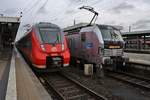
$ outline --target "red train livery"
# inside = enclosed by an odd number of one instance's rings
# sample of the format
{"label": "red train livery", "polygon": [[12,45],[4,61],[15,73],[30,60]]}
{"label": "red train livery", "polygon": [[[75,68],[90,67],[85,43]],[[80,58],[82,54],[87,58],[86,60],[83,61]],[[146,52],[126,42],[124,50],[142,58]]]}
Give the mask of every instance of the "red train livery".
{"label": "red train livery", "polygon": [[31,29],[27,32],[25,36],[24,36],[19,40],[16,43],[16,47],[22,52],[25,57],[26,58],[31,62],[34,68],[47,70],[48,69],[55,69],[66,66],[69,66],[70,58],[70,54],[69,49],[67,45],[66,38],[64,35],[63,31],[56,25],[51,23],[40,22],[40,23],[33,25]]}

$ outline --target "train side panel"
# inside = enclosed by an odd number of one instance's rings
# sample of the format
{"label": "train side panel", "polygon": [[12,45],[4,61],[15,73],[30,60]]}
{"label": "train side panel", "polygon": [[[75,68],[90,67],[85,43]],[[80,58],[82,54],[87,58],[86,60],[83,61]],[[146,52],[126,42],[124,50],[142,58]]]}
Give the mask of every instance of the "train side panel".
{"label": "train side panel", "polygon": [[81,59],[85,62],[90,63],[94,63],[101,64],[102,60],[102,55],[101,51],[100,51],[103,46],[103,41],[101,41],[99,40],[97,35],[96,32],[96,28],[94,31],[93,28],[94,27],[90,28],[90,31],[89,28],[84,28],[86,29],[81,30],[81,32],[75,34],[69,35],[67,36],[69,40],[68,43],[69,41],[68,45],[69,43],[71,54],[71,56],[75,58]]}

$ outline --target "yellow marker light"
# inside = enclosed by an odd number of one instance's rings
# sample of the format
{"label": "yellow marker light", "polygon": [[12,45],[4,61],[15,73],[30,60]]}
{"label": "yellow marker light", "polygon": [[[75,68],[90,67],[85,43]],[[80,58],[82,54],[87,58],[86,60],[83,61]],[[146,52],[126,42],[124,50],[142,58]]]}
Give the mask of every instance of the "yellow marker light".
{"label": "yellow marker light", "polygon": [[109,46],[110,49],[120,48],[120,46]]}

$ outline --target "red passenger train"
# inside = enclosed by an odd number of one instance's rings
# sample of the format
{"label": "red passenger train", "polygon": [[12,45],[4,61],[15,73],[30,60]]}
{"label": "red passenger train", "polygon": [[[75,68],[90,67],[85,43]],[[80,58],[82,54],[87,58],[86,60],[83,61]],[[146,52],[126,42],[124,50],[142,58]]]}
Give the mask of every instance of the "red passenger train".
{"label": "red passenger train", "polygon": [[68,66],[69,66],[70,58],[70,53],[67,45],[66,38],[64,35],[63,31],[56,25],[51,23],[41,22],[40,23],[33,25],[31,29],[27,32],[25,36],[24,36],[19,40],[16,42],[16,46],[23,54],[27,60],[29,60],[32,64],[34,68],[42,70],[48,70],[57,69],[61,67]]}

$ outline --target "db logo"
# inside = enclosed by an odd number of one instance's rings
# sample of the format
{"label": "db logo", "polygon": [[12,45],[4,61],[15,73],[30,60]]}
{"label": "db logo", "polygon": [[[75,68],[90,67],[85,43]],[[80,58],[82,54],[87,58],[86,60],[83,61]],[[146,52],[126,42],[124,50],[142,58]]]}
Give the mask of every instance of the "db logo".
{"label": "db logo", "polygon": [[56,47],[52,47],[51,50],[53,52],[57,51],[57,48]]}

